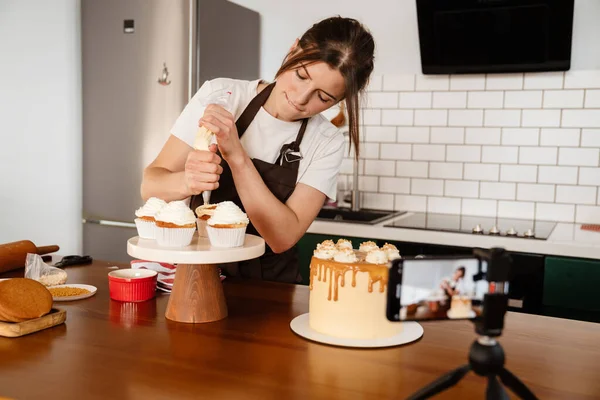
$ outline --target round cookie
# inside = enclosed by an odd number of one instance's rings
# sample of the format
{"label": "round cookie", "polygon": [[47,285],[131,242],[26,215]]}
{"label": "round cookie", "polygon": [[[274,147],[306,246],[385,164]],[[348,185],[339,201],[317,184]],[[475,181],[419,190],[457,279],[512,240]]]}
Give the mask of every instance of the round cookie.
{"label": "round cookie", "polygon": [[45,286],[34,280],[23,278],[16,278],[0,282],[0,320],[11,322],[22,322],[31,319],[38,318],[48,313],[51,309],[53,301],[51,294]]}

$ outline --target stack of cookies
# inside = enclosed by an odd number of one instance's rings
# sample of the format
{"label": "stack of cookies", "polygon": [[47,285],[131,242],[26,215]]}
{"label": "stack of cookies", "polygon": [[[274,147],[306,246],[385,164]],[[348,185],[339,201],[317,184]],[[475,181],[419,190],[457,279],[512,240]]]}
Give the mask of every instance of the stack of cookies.
{"label": "stack of cookies", "polygon": [[53,299],[51,294],[45,286],[35,280],[24,278],[15,278],[0,282],[0,321],[9,322],[22,322],[41,317],[49,313],[52,307]]}

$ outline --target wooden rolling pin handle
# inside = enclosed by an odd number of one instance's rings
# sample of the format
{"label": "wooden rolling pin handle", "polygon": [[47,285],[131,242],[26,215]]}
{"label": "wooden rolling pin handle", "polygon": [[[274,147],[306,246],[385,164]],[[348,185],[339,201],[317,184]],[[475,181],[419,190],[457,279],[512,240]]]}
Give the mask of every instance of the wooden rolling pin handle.
{"label": "wooden rolling pin handle", "polygon": [[36,254],[41,255],[56,252],[60,249],[59,246],[55,245],[51,245],[47,246],[43,246],[37,247],[37,249]]}

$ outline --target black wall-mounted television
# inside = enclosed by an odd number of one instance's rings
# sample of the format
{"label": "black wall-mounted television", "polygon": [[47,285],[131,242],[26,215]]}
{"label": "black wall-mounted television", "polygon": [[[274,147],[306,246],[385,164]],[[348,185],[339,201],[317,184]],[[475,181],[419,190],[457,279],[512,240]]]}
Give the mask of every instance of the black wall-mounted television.
{"label": "black wall-mounted television", "polygon": [[424,74],[497,73],[570,70],[574,4],[574,0],[416,0],[422,70]]}

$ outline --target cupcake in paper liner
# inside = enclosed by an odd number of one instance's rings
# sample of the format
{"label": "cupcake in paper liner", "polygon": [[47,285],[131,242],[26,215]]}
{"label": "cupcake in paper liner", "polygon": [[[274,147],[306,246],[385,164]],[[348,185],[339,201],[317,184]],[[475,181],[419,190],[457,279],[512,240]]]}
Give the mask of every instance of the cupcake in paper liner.
{"label": "cupcake in paper liner", "polygon": [[227,201],[218,204],[214,211],[213,215],[208,219],[206,228],[208,236],[212,246],[219,247],[240,247],[244,245],[246,228],[249,223],[247,216],[239,207],[232,202]]}
{"label": "cupcake in paper liner", "polygon": [[168,204],[164,201],[155,197],[150,197],[144,205],[135,211],[136,219],[133,221],[135,222],[139,237],[147,239],[155,239],[155,215]]}
{"label": "cupcake in paper liner", "polygon": [[199,237],[208,237],[206,226],[207,226],[207,220],[213,215],[215,210],[217,206],[216,204],[208,204],[197,207],[195,211],[197,218],[196,222],[198,230]]}
{"label": "cupcake in paper liner", "polygon": [[160,246],[169,247],[184,247],[191,243],[196,227],[196,218],[192,210],[182,201],[174,201],[169,203],[155,215],[156,223],[155,233],[157,242]]}

